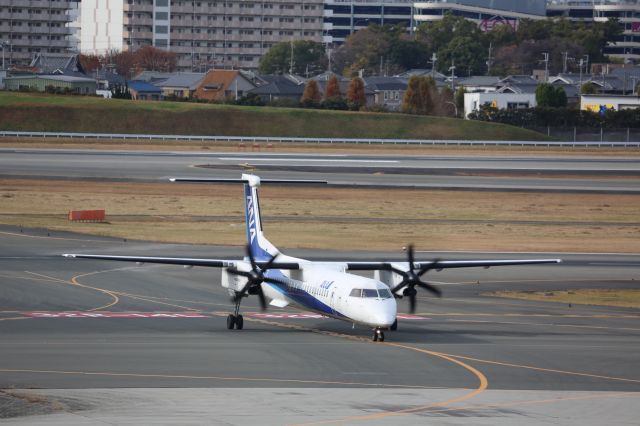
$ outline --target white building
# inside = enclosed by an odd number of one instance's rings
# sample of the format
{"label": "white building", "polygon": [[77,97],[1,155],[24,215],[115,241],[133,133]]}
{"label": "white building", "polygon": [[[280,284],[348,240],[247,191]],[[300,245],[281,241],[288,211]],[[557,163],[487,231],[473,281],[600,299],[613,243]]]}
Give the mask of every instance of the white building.
{"label": "white building", "polygon": [[618,110],[635,109],[640,107],[640,97],[636,96],[604,95],[581,95],[581,110],[588,110],[594,112],[600,112],[602,113],[609,109]]}
{"label": "white building", "polygon": [[111,50],[121,51],[123,48],[123,0],[83,0],[80,4],[80,52],[90,54],[103,54]]}
{"label": "white building", "polygon": [[464,98],[464,117],[466,118],[471,113],[480,109],[481,106],[487,104],[499,109],[518,109],[531,108],[537,106],[535,93],[509,93],[489,92],[487,93],[465,93]]}

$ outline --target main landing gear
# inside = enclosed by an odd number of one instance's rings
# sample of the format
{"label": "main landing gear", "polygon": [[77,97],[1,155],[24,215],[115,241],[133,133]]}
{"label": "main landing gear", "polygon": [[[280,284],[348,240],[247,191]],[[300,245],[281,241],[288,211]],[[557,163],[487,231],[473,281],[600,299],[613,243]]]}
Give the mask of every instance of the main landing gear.
{"label": "main landing gear", "polygon": [[227,328],[230,330],[234,329],[234,326],[237,330],[241,330],[243,327],[243,316],[239,312],[240,305],[242,297],[241,295],[240,297],[236,297],[235,308],[233,314],[229,314],[227,318]]}
{"label": "main landing gear", "polygon": [[375,330],[374,328],[372,340],[375,342],[378,341],[380,342],[384,342],[385,336],[384,337],[384,333],[381,328],[376,328]]}

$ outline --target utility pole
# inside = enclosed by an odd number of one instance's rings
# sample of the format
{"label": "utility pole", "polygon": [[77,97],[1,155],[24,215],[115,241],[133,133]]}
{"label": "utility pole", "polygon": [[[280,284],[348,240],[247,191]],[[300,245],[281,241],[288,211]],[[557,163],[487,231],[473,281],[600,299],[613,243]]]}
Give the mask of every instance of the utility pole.
{"label": "utility pole", "polygon": [[292,75],[293,75],[294,54],[294,52],[293,39],[291,39],[290,44],[290,63],[289,74]]}
{"label": "utility pole", "polygon": [[548,83],[548,70],[549,54],[548,52],[544,52],[542,53],[544,57],[543,61],[545,64],[545,83]]}
{"label": "utility pole", "polygon": [[449,69],[451,72],[451,77],[450,75],[451,81],[451,90],[454,91],[454,80],[455,76],[454,72],[456,68],[456,67],[454,64],[454,60],[452,59],[451,65],[449,68]]}
{"label": "utility pole", "polygon": [[435,71],[437,60],[437,56],[435,52],[432,55],[431,60],[428,62],[432,64],[432,71],[431,73],[433,78],[435,79]]}
{"label": "utility pole", "polygon": [[568,56],[569,52],[567,51],[562,53],[563,55],[563,73],[565,74],[567,73],[568,61]]}
{"label": "utility pole", "polygon": [[487,75],[490,75],[491,71],[492,64],[493,60],[492,55],[492,44],[491,42],[489,48],[488,53],[488,57],[486,62],[487,66]]}
{"label": "utility pole", "polygon": [[584,55],[585,61],[585,73],[587,74],[591,74],[589,70],[589,55],[587,54]]}
{"label": "utility pole", "polygon": [[581,58],[579,62],[579,70],[580,74],[579,85],[579,92],[581,92],[582,84],[583,67],[584,63],[584,59]]}

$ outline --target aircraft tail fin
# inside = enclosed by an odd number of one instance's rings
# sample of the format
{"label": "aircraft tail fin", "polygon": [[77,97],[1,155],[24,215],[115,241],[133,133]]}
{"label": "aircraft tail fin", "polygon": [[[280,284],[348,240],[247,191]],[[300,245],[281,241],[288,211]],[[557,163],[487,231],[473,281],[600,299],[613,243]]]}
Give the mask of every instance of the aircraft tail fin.
{"label": "aircraft tail fin", "polygon": [[258,193],[258,188],[260,185],[260,178],[254,175],[242,174],[242,181],[244,181],[244,195],[246,222],[247,240],[253,257],[258,261],[263,261],[268,260],[274,255],[279,252],[276,248],[263,234]]}

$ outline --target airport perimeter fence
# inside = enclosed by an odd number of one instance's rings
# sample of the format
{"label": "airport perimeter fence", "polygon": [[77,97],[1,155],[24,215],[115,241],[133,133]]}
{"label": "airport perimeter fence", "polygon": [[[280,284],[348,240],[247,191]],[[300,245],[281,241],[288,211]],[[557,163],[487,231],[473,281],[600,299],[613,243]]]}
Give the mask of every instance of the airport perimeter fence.
{"label": "airport perimeter fence", "polygon": [[603,143],[610,142],[622,142],[631,143],[640,141],[640,128],[601,128],[567,127],[531,127],[527,126],[526,128],[549,136],[559,141],[568,142],[599,142]]}
{"label": "airport perimeter fence", "polygon": [[559,139],[554,141],[515,141],[493,140],[436,140],[418,139],[332,138],[319,138],[238,136],[177,135],[141,134],[89,133],[52,132],[0,131],[0,137],[29,138],[116,140],[140,141],[149,140],[159,141],[210,142],[231,142],[249,146],[263,143],[320,144],[396,145],[443,146],[472,146],[476,147],[491,146],[514,147],[550,147],[573,148],[640,148],[640,129],[599,129],[594,133],[593,129],[567,128],[556,128],[550,127],[532,129]]}

